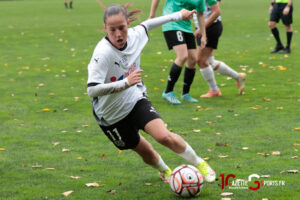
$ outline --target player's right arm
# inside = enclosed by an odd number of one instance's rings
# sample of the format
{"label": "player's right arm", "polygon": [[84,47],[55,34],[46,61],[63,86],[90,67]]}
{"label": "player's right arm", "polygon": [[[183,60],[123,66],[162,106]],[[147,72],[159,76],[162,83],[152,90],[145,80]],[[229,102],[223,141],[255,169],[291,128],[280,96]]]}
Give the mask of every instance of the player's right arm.
{"label": "player's right arm", "polygon": [[123,79],[124,80],[118,80],[114,82],[105,83],[105,79],[108,71],[109,69],[109,62],[105,62],[105,57],[100,56],[96,58],[92,58],[90,63],[88,67],[88,79],[87,90],[88,96],[93,98],[95,97],[107,95],[119,92],[124,90],[140,82],[141,82],[141,76],[142,70],[137,70],[131,73],[128,77]]}
{"label": "player's right arm", "polygon": [[156,11],[159,4],[159,0],[152,0],[151,8],[149,17],[150,19],[155,17]]}

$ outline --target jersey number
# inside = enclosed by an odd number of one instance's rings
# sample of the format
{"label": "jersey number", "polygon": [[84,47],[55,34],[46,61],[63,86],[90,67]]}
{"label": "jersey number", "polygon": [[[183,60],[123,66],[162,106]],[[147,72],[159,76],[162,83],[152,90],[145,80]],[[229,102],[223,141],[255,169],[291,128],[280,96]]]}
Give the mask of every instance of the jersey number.
{"label": "jersey number", "polygon": [[122,138],[119,133],[117,129],[115,127],[112,131],[108,130],[107,131],[107,132],[110,136],[114,144],[116,144],[116,146],[123,147],[125,146],[125,142],[121,140],[123,139]]}
{"label": "jersey number", "polygon": [[181,31],[178,31],[176,32],[178,41],[183,42],[183,36]]}

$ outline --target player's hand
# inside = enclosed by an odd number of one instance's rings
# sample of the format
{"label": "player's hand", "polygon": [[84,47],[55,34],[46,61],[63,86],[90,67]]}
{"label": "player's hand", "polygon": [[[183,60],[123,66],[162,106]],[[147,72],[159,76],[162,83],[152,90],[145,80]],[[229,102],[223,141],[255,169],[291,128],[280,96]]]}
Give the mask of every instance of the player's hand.
{"label": "player's hand", "polygon": [[200,28],[196,29],[194,33],[194,37],[199,38],[202,36],[200,29],[198,29]]}
{"label": "player's hand", "polygon": [[207,40],[206,36],[202,36],[201,39],[201,43],[200,48],[202,49],[206,47]]}
{"label": "player's hand", "polygon": [[181,10],[180,11],[180,12],[182,16],[182,20],[187,20],[193,18],[193,13],[197,13],[196,10],[188,11],[190,10],[183,9]]}
{"label": "player's hand", "polygon": [[290,6],[286,6],[283,11],[283,15],[288,15],[290,11]]}
{"label": "player's hand", "polygon": [[141,78],[141,72],[142,74],[143,70],[139,69],[135,71],[130,74],[127,78],[130,85],[131,86],[136,84],[142,81]]}

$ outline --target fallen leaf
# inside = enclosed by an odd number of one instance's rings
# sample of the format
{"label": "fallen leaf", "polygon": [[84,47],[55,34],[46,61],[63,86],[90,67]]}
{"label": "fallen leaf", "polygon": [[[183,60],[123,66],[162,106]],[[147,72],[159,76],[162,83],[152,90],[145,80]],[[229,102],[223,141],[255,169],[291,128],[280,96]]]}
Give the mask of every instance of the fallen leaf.
{"label": "fallen leaf", "polygon": [[55,146],[60,145],[60,142],[53,142],[52,144]]}
{"label": "fallen leaf", "polygon": [[143,185],[150,186],[153,184],[151,183],[146,183]]}
{"label": "fallen leaf", "polygon": [[298,159],[298,156],[293,156],[290,158],[294,159]]}
{"label": "fallen leaf", "polygon": [[277,107],[278,110],[283,110],[283,107]]}
{"label": "fallen leaf", "polygon": [[286,69],[286,68],[280,65],[278,67],[281,71],[285,71]]}
{"label": "fallen leaf", "polygon": [[227,197],[223,198],[220,200],[231,200],[231,198]]}
{"label": "fallen leaf", "polygon": [[221,133],[219,132],[217,132],[216,135],[221,135]]}
{"label": "fallen leaf", "polygon": [[5,151],[5,148],[0,148],[0,151]]}
{"label": "fallen leaf", "polygon": [[222,143],[216,142],[216,146],[230,146],[228,144],[224,143]]}
{"label": "fallen leaf", "polygon": [[219,118],[222,118],[222,115],[218,115],[215,117]]}
{"label": "fallen leaf", "polygon": [[36,164],[31,167],[33,168],[42,168],[42,165]]}
{"label": "fallen leaf", "polygon": [[94,183],[90,183],[84,184],[88,187],[99,187],[99,184],[95,182]]}
{"label": "fallen leaf", "polygon": [[90,126],[88,125],[82,125],[83,128],[88,128]]}
{"label": "fallen leaf", "polygon": [[69,152],[70,150],[66,148],[62,148],[62,152]]}
{"label": "fallen leaf", "polygon": [[116,190],[108,190],[107,193],[114,194],[118,193],[117,192]]}
{"label": "fallen leaf", "polygon": [[206,158],[203,158],[203,160],[207,161],[211,158],[208,157],[204,157]]}
{"label": "fallen leaf", "polygon": [[106,154],[102,154],[101,158],[102,156],[102,159],[105,159],[106,158]]}
{"label": "fallen leaf", "polygon": [[255,110],[260,108],[260,106],[258,105],[254,105],[256,106],[250,107]]}
{"label": "fallen leaf", "polygon": [[83,158],[80,156],[75,159],[79,160],[82,160]]}
{"label": "fallen leaf", "polygon": [[202,131],[199,129],[194,129],[193,132],[198,133]]}
{"label": "fallen leaf", "polygon": [[229,156],[227,155],[220,155],[217,157],[222,158],[227,158]]}
{"label": "fallen leaf", "polygon": [[232,196],[234,194],[230,192],[225,192],[220,194],[222,195],[220,196]]}
{"label": "fallen leaf", "polygon": [[245,150],[248,150],[248,147],[244,147],[241,149]]}
{"label": "fallen leaf", "polygon": [[191,119],[195,121],[197,120],[201,120],[200,119],[199,117],[195,117]]}
{"label": "fallen leaf", "polygon": [[261,178],[270,178],[272,176],[268,175],[261,175]]}
{"label": "fallen leaf", "polygon": [[298,127],[296,128],[294,129],[300,131],[300,127]]}
{"label": "fallen leaf", "polygon": [[273,154],[271,155],[280,155],[280,151],[275,151],[271,153]]}
{"label": "fallen leaf", "polygon": [[296,143],[293,143],[294,146],[300,146],[300,144]]}
{"label": "fallen leaf", "polygon": [[74,192],[71,190],[69,191],[67,191],[63,193],[62,192],[63,196],[67,197],[68,196],[72,193]]}
{"label": "fallen leaf", "polygon": [[165,80],[164,79],[160,79],[161,82],[165,82]]}
{"label": "fallen leaf", "polygon": [[76,180],[80,178],[79,176],[70,176],[71,179],[76,179]]}
{"label": "fallen leaf", "polygon": [[155,87],[154,89],[155,91],[159,90],[159,88]]}
{"label": "fallen leaf", "polygon": [[287,170],[288,173],[292,173],[295,174],[299,172],[298,170]]}
{"label": "fallen leaf", "polygon": [[74,101],[76,101],[76,103],[79,99],[79,97],[74,97]]}
{"label": "fallen leaf", "polygon": [[44,168],[47,170],[55,170],[55,168]]}
{"label": "fallen leaf", "polygon": [[45,108],[44,107],[43,111],[47,112],[51,110],[49,108]]}
{"label": "fallen leaf", "polygon": [[162,54],[162,52],[157,52],[158,55]]}

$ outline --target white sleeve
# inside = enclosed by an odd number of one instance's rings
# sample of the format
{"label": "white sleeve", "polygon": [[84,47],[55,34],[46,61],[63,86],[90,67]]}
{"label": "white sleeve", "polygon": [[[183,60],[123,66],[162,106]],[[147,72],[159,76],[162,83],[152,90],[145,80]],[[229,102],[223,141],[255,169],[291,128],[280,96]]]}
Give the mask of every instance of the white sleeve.
{"label": "white sleeve", "polygon": [[89,97],[96,97],[110,94],[119,92],[126,89],[130,87],[130,85],[127,78],[124,79],[119,81],[118,81],[110,83],[100,84],[94,85],[96,84],[88,84],[87,92]]}
{"label": "white sleeve", "polygon": [[149,19],[141,23],[147,30],[148,31],[149,31],[154,28],[159,26],[170,21],[177,21],[182,20],[182,16],[180,12],[176,12],[168,15],[158,17],[151,19]]}
{"label": "white sleeve", "polygon": [[199,28],[199,24],[197,15],[195,12],[193,15],[194,25],[195,23],[195,28],[198,29]]}

